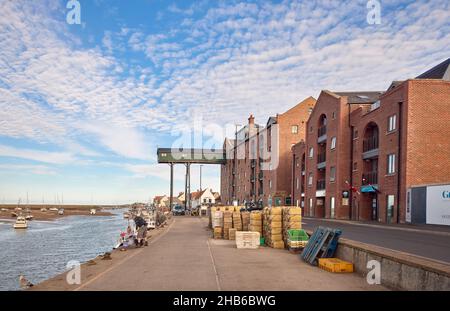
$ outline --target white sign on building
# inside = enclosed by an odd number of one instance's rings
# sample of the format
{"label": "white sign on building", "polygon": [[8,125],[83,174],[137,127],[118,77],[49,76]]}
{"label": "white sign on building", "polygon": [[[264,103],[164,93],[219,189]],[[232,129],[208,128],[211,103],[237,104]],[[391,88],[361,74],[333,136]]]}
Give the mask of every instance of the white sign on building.
{"label": "white sign on building", "polygon": [[426,223],[429,224],[446,225],[450,225],[450,185],[441,185],[439,186],[428,186],[426,196],[426,207],[427,205],[426,214]]}

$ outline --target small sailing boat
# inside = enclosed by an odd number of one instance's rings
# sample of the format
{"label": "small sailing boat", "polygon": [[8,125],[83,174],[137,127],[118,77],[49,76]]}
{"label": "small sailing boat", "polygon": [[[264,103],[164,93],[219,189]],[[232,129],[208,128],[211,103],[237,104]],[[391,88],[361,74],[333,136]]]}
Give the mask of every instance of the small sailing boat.
{"label": "small sailing boat", "polygon": [[28,227],[26,218],[22,216],[18,216],[16,221],[13,226],[15,230],[16,229],[27,229],[27,227]]}

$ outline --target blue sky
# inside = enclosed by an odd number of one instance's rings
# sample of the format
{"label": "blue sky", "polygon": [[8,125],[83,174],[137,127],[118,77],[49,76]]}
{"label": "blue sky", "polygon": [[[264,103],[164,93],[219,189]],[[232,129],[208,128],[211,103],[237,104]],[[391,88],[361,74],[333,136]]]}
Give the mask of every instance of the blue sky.
{"label": "blue sky", "polygon": [[[244,123],[251,112],[259,123],[265,123],[268,116],[284,111],[310,95],[317,97],[321,89],[340,91],[363,90],[385,90],[392,80],[411,78],[449,57],[450,35],[450,4],[447,0],[427,1],[381,1],[381,24],[367,24],[367,1],[175,1],[137,0],[131,1],[81,0],[81,25],[66,24],[66,1],[0,1],[0,202],[16,202],[28,192],[31,202],[54,202],[55,195],[64,196],[64,203],[120,203],[147,200],[154,195],[167,192],[169,173],[168,166],[155,164],[155,155],[157,146],[169,146],[192,132],[199,134],[204,127],[203,140],[195,140],[197,148],[204,141],[219,145],[233,123]],[[219,190],[219,167],[203,167],[203,185]],[[175,192],[183,191],[183,169],[180,165],[176,170]],[[199,188],[198,165],[192,168],[192,189]],[[203,124],[193,130],[194,119]]]}

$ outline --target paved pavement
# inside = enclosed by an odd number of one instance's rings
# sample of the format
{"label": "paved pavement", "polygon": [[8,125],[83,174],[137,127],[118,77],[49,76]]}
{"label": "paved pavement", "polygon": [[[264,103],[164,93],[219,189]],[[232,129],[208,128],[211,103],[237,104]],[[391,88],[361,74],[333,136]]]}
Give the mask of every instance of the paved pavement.
{"label": "paved pavement", "polygon": [[83,290],[214,290],[385,290],[383,286],[368,285],[363,277],[355,274],[332,274],[302,262],[297,255],[292,254],[285,250],[278,250],[264,247],[257,250],[240,250],[235,247],[233,241],[217,240],[210,239],[211,233],[207,228],[207,220],[189,216],[176,218],[166,232],[156,238],[151,244],[100,273],[86,280],[78,289]]}
{"label": "paved pavement", "polygon": [[342,222],[338,221],[323,220],[311,218],[303,218],[303,227],[308,230],[312,230],[318,226],[323,226],[342,229],[343,233],[342,237],[361,242],[380,246],[433,259],[450,263],[450,234],[445,229],[439,229],[434,232],[427,228],[400,226],[385,226],[377,224],[353,223],[346,221]]}

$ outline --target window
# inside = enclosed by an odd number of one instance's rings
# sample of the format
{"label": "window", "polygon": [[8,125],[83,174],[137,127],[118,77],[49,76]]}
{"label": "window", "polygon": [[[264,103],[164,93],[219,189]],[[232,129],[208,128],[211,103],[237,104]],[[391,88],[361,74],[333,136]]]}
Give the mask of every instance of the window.
{"label": "window", "polygon": [[393,115],[388,118],[388,132],[391,132],[395,130],[396,128],[396,115]]}
{"label": "window", "polygon": [[299,189],[299,180],[300,179],[296,178],[296,189]]}
{"label": "window", "polygon": [[310,126],[309,131],[312,132],[313,132],[313,128],[314,127]]}
{"label": "window", "polygon": [[395,154],[389,154],[387,157],[387,173],[390,174],[394,174],[395,172]]}
{"label": "window", "polygon": [[357,162],[354,162],[353,165],[353,171],[356,171],[357,169]]}
{"label": "window", "polygon": [[314,152],[314,151],[313,147],[310,147],[309,152],[309,158],[313,158]]}
{"label": "window", "polygon": [[332,150],[336,148],[336,137],[332,137],[331,140],[331,148]]}
{"label": "window", "polygon": [[313,182],[313,174],[311,173],[309,173],[308,178],[308,185],[311,186],[312,186]]}
{"label": "window", "polygon": [[332,166],[334,167],[330,167],[330,182],[334,182],[336,177],[336,167]]}
{"label": "window", "polygon": [[308,110],[308,113],[311,114],[313,110],[313,109],[311,106]]}
{"label": "window", "polygon": [[336,112],[333,112],[332,115],[332,116],[333,121],[336,117]]}
{"label": "window", "polygon": [[353,130],[353,139],[359,138],[358,137],[358,131],[355,127]]}
{"label": "window", "polygon": [[298,125],[293,125],[291,128],[291,133],[293,134],[297,134],[298,132]]}
{"label": "window", "polygon": [[330,204],[330,218],[334,219],[335,217],[335,197],[331,197]]}
{"label": "window", "polygon": [[386,214],[387,218],[387,222],[390,223],[391,223],[394,215],[394,208],[395,196],[393,195],[387,195],[387,212]]}
{"label": "window", "polygon": [[309,213],[310,215],[308,216],[313,216],[313,200],[311,197],[309,200]]}

